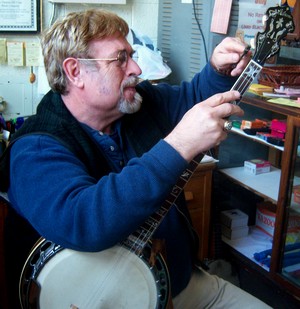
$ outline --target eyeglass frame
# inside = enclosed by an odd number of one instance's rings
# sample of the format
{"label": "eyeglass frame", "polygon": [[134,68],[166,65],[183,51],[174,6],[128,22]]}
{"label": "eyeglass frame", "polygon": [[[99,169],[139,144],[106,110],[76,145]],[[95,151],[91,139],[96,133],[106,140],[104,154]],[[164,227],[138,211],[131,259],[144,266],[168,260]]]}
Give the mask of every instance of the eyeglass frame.
{"label": "eyeglass frame", "polygon": [[[109,62],[119,61],[121,67],[124,65],[128,63],[129,56],[133,61],[137,62],[133,59],[132,54],[133,56],[136,52],[137,51],[133,51],[131,55],[128,55],[127,51],[125,50],[120,50],[118,53],[117,57],[109,58],[77,58],[77,60],[82,61],[111,61]],[[125,57],[124,58],[122,61],[121,57]],[[137,56],[134,58],[138,58]]]}

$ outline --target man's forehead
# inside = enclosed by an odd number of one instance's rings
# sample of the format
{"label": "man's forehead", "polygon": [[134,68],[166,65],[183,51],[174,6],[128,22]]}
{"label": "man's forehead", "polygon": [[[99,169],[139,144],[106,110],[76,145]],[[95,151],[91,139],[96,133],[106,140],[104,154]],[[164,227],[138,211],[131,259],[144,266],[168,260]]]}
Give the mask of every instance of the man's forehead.
{"label": "man's forehead", "polygon": [[132,48],[126,38],[118,36],[119,37],[109,37],[101,39],[93,40],[90,42],[89,46],[91,50],[99,51],[102,50],[107,51],[124,50],[132,50]]}

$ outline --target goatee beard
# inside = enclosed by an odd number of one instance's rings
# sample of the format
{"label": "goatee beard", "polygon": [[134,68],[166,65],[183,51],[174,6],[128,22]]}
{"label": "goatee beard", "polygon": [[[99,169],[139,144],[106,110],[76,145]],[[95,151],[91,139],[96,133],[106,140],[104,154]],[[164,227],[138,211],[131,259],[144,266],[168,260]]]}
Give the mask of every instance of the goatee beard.
{"label": "goatee beard", "polygon": [[119,104],[119,111],[122,113],[127,114],[131,114],[137,112],[141,107],[142,102],[142,98],[140,94],[136,92],[134,96],[134,97],[133,101],[130,101],[124,98],[123,93],[123,89],[126,87],[135,87],[138,83],[138,77],[134,76],[132,76],[129,78],[122,84],[121,89],[121,98]]}

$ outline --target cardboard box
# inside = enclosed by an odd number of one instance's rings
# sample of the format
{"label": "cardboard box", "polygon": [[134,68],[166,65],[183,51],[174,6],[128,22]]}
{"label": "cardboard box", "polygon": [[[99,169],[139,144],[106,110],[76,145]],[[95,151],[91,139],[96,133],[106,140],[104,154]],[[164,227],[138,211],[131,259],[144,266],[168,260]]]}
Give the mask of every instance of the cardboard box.
{"label": "cardboard box", "polygon": [[247,226],[237,227],[233,229],[231,229],[224,225],[221,226],[222,231],[222,235],[232,240],[240,238],[245,237],[248,235],[249,231],[249,227]]}
{"label": "cardboard box", "polygon": [[256,227],[257,227],[265,233],[270,236],[273,237],[275,225],[276,213],[276,205],[273,204],[269,202],[263,202],[265,203],[258,204],[256,212]]}
{"label": "cardboard box", "polygon": [[[273,238],[276,219],[276,205],[270,202],[264,202],[257,205],[256,216],[256,227],[257,227],[268,235]],[[294,235],[299,235],[300,231],[300,212],[290,208],[289,213],[289,217],[287,235],[287,243],[291,243],[290,239],[292,239]]]}
{"label": "cardboard box", "polygon": [[270,162],[267,161],[262,159],[251,159],[253,160],[248,160],[244,161],[244,170],[248,173],[255,175],[259,175],[258,174],[270,172],[271,168],[271,166]]}
{"label": "cardboard box", "polygon": [[238,209],[233,209],[229,210],[223,211],[221,213],[221,221],[222,225],[223,225],[229,228],[229,229],[233,229],[237,227],[243,227],[248,225],[248,215]]}

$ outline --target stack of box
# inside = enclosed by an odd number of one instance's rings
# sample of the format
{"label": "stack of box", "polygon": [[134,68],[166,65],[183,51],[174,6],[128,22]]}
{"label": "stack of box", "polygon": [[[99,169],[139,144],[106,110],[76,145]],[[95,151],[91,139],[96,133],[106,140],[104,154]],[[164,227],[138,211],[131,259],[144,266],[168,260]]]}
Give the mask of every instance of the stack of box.
{"label": "stack of box", "polygon": [[233,209],[229,210],[223,211],[221,213],[222,235],[232,240],[235,239],[247,236],[249,231],[248,222],[248,215],[238,209]]}

